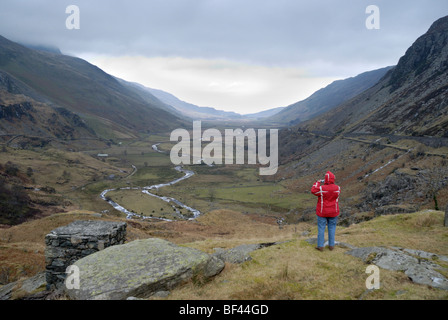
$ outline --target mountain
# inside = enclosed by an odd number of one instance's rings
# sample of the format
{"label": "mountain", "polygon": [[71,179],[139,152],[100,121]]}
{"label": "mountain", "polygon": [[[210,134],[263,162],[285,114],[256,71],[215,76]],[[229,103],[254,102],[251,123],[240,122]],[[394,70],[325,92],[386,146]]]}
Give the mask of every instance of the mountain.
{"label": "mountain", "polygon": [[156,97],[156,95],[152,94],[150,90],[146,87],[138,83],[126,81],[122,79],[116,78],[121,84],[141,97],[145,101],[171,113],[178,117],[181,116],[185,116],[181,112],[169,104],[165,103],[161,98]]}
{"label": "mountain", "polygon": [[165,109],[166,105],[155,98],[151,101],[142,97],[110,75],[93,65],[81,59],[56,53],[28,48],[8,40],[0,35],[0,72],[7,75],[10,83],[20,84],[15,86],[17,93],[32,93],[34,100],[50,102],[75,113],[85,120],[98,134],[106,136],[134,136],[139,132],[165,132],[183,125],[183,120]]}
{"label": "mountain", "polygon": [[350,100],[340,105],[336,108],[303,124],[299,125],[300,129],[326,131],[333,133],[392,134],[398,135],[448,137],[448,15],[434,22],[427,32],[416,40],[413,44],[400,59],[396,67],[390,70],[377,84]]}
{"label": "mountain", "polygon": [[210,107],[202,107],[183,101],[171,94],[161,90],[149,88],[144,88],[165,103],[173,107],[184,115],[194,119],[211,120],[221,120],[236,119],[240,119],[243,117],[239,114],[234,112],[229,112],[220,110]]}
{"label": "mountain", "polygon": [[244,118],[251,119],[261,120],[275,115],[285,109],[285,107],[276,107],[278,108],[274,108],[259,112],[250,114],[243,115]]}
{"label": "mountain", "polygon": [[158,98],[165,103],[175,108],[176,110],[184,115],[194,119],[211,120],[260,120],[274,115],[284,109],[284,107],[280,107],[267,110],[256,113],[243,115],[233,112],[220,110],[210,107],[202,107],[181,100],[175,96],[167,92],[157,89],[147,88],[137,84],[139,86]]}
{"label": "mountain", "polygon": [[47,52],[63,55],[59,48],[52,46],[48,46],[35,44],[31,44],[19,43],[22,45],[28,48],[35,50]]}
{"label": "mountain", "polygon": [[291,105],[285,108],[280,112],[268,118],[269,121],[284,124],[293,125],[310,119],[329,110],[350,99],[376,84],[392,67],[386,67],[379,69],[363,73],[357,76],[342,80],[338,80],[319,90],[306,99]]}

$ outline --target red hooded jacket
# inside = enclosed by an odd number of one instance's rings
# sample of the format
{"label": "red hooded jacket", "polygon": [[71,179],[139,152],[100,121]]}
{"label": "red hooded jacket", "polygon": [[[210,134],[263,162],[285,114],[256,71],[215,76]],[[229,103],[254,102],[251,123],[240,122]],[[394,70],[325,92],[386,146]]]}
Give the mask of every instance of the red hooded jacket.
{"label": "red hooded jacket", "polygon": [[311,193],[319,197],[318,198],[316,209],[316,214],[321,217],[335,217],[339,215],[339,197],[341,190],[339,186],[335,184],[335,176],[332,172],[328,171],[325,176],[325,182],[322,186],[320,180],[315,182],[311,189]]}

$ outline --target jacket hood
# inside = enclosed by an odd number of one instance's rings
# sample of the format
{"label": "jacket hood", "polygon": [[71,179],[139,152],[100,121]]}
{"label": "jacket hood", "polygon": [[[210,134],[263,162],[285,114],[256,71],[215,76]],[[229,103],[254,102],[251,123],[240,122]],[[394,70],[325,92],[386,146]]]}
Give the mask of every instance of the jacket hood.
{"label": "jacket hood", "polygon": [[325,182],[326,186],[328,184],[334,184],[335,182],[335,176],[332,172],[328,171],[327,172],[325,176]]}

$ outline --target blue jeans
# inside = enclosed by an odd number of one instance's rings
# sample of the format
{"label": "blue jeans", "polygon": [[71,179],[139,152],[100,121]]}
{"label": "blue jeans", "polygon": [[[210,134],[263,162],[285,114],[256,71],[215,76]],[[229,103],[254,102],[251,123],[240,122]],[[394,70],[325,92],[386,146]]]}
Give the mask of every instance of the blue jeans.
{"label": "blue jeans", "polygon": [[338,217],[329,218],[327,217],[321,217],[317,216],[318,234],[317,246],[320,247],[324,247],[325,243],[325,231],[327,224],[328,226],[328,245],[330,246],[334,246],[335,244],[335,234]]}

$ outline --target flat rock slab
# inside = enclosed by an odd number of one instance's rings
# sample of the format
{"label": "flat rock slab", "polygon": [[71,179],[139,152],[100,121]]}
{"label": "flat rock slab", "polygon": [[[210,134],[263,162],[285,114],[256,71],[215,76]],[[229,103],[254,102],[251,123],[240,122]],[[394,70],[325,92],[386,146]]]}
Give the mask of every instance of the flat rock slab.
{"label": "flat rock slab", "polygon": [[224,262],[208,254],[192,248],[182,247],[161,239],[152,238],[143,240],[137,240],[126,244],[113,246],[76,261],[74,265],[78,267],[80,276],[79,289],[64,289],[70,298],[80,300],[124,300],[130,297],[147,298],[157,292],[170,290],[182,283],[187,281],[197,274],[208,278],[217,274],[224,268]]}
{"label": "flat rock slab", "polygon": [[285,242],[273,242],[271,243],[245,244],[226,250],[221,248],[215,248],[214,256],[223,261],[235,264],[237,264],[252,260],[252,258],[250,255],[253,251],[261,249],[267,247],[284,243]]}
{"label": "flat rock slab", "polygon": [[261,248],[260,244],[245,244],[226,250],[220,248],[216,248],[214,255],[222,261],[236,264],[246,262],[244,261],[249,261],[252,259],[250,253]]}
{"label": "flat rock slab", "polygon": [[379,267],[389,270],[402,271],[407,270],[409,266],[414,264],[418,264],[418,259],[406,254],[389,249],[380,247],[362,247],[364,248],[359,248],[346,252],[348,254],[361,259],[365,262],[377,265]]}
{"label": "flat rock slab", "polygon": [[99,237],[108,235],[122,228],[126,228],[126,223],[124,222],[105,221],[97,220],[91,221],[76,221],[68,225],[57,228],[51,231],[51,234],[62,236],[75,236],[92,237],[90,236]]}
{"label": "flat rock slab", "polygon": [[45,288],[46,282],[45,276],[45,272],[42,272],[32,277],[21,281],[21,280],[7,284],[0,288],[0,300],[10,300],[14,292],[16,292],[20,290],[22,295],[26,296],[30,296],[36,293],[36,292],[40,292],[40,289]]}
{"label": "flat rock slab", "polygon": [[417,250],[398,248],[392,249],[381,247],[364,247],[353,249],[345,253],[361,259],[366,263],[376,265],[381,268],[389,270],[402,271],[414,282],[420,284],[429,286],[441,289],[448,290],[448,279],[436,270],[441,270],[445,268],[436,263],[437,260],[445,261],[447,257]]}

